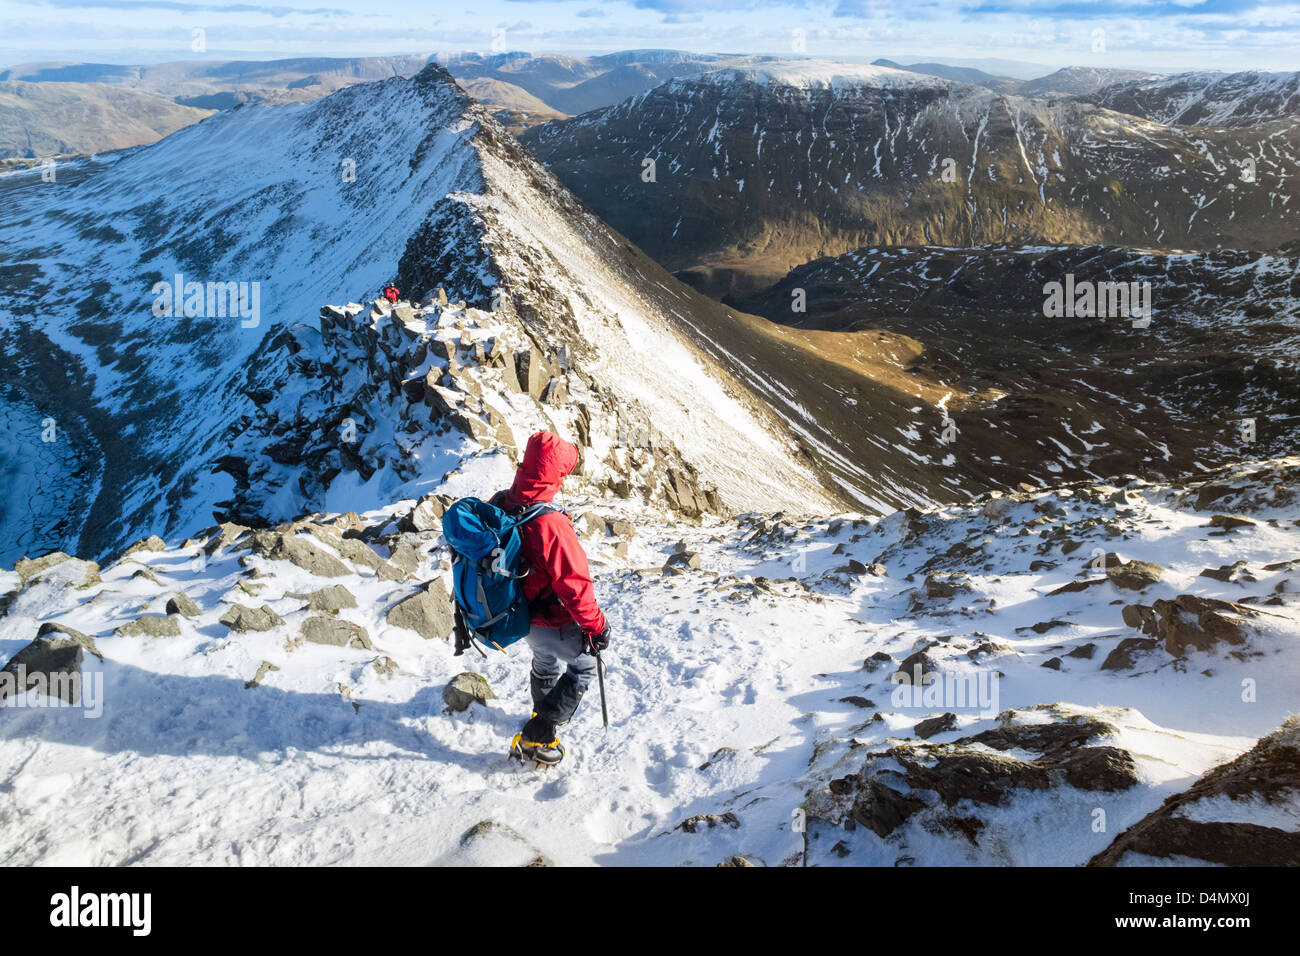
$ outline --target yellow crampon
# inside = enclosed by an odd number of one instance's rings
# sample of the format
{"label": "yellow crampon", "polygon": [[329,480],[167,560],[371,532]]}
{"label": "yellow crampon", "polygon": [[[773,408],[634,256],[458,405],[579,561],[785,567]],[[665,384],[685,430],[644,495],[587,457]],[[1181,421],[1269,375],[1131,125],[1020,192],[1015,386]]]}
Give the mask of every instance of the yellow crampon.
{"label": "yellow crampon", "polygon": [[512,738],[508,757],[521,761],[529,760],[539,767],[548,767],[557,764],[565,756],[565,750],[557,738],[548,743],[529,741],[523,741],[522,733],[518,733]]}

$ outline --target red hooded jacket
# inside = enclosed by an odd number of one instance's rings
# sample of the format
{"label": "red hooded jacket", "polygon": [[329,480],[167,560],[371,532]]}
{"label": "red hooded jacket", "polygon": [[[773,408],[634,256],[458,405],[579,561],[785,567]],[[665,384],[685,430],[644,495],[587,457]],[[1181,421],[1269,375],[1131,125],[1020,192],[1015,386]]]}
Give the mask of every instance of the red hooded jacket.
{"label": "red hooded jacket", "polygon": [[[587,557],[576,535],[570,518],[563,513],[547,512],[529,521],[521,527],[522,553],[530,571],[521,584],[530,606],[530,619],[534,624],[558,628],[573,620],[588,634],[598,634],[606,628],[605,617],[596,600]],[[493,502],[508,512],[515,513],[535,503],[552,501],[563,481],[573,470],[578,460],[578,448],[553,433],[540,431],[531,436],[511,488],[494,495]]]}

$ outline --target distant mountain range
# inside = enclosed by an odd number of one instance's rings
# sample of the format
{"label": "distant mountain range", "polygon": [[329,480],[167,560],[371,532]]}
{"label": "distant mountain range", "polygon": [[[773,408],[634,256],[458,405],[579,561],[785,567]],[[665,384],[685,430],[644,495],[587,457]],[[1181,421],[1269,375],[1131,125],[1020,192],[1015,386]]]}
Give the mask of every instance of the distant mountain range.
{"label": "distant mountain range", "polygon": [[[31,105],[42,95],[62,105],[56,111],[18,110],[0,114],[0,156],[42,158],[51,150],[84,154],[152,141],[207,114],[175,112],[159,123],[160,106],[147,99],[133,101],[104,88],[126,89],[204,111],[225,109],[244,104],[272,104],[309,101],[349,85],[396,76],[413,77],[432,57],[442,63],[471,95],[490,108],[515,133],[537,124],[608,107],[672,80],[730,66],[777,61],[776,57],[748,57],[651,49],[584,57],[516,52],[419,54],[346,58],[304,57],[272,60],[187,61],[134,65],[75,62],[24,63],[0,71],[0,82],[34,84],[22,96]],[[1091,94],[1126,83],[1159,81],[1153,74],[1073,66],[1037,79],[1027,80],[944,63],[916,63],[905,66],[883,58],[875,64],[1024,96],[1049,97]],[[1158,107],[1145,105],[1153,94],[1101,104],[1128,112]],[[42,88],[59,83],[57,94]]]}
{"label": "distant mountain range", "polygon": [[385,57],[333,58],[318,57],[263,61],[180,61],[134,66],[112,64],[55,62],[23,64],[0,71],[0,79],[33,83],[67,83],[100,84],[131,89],[170,99],[179,104],[206,109],[223,109],[244,103],[280,103],[310,101],[357,82],[368,82],[395,76],[413,76],[430,58],[423,54]]}
{"label": "distant mountain range", "polygon": [[[1300,125],[1293,116],[1230,127],[1192,127],[1161,123],[1099,107],[1083,97],[1029,98],[888,67],[793,60],[724,68],[670,82],[612,107],[527,130],[521,140],[596,212],[671,269],[714,296],[745,295],[810,260],[873,245],[1024,243],[1092,243],[1170,249],[1275,248],[1300,237],[1289,186],[1300,176]],[[1203,104],[1212,102],[1223,84],[1204,93]],[[652,161],[653,183],[642,175]]]}
{"label": "distant mountain range", "polygon": [[1281,119],[1300,118],[1300,72],[1282,73],[1241,72],[1232,74],[1210,73],[1192,73],[1120,83],[1091,91],[1084,97],[1101,106],[1166,124],[1239,127]]}
{"label": "distant mountain range", "polygon": [[930,75],[962,83],[981,85],[998,92],[1028,96],[1077,95],[1094,92],[1103,87],[1119,83],[1154,79],[1155,75],[1138,71],[1080,67],[1064,68],[1045,76],[1028,80],[993,74],[975,68],[954,66],[941,63],[914,63],[905,65],[886,59],[876,59],[873,65]]}

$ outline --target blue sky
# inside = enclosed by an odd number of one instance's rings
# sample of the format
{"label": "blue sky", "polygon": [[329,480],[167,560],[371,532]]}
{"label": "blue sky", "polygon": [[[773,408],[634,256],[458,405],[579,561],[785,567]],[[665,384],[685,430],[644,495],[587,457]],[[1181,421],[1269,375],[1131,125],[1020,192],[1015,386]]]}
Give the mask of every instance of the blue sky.
{"label": "blue sky", "polygon": [[1300,0],[1032,0],[614,0],[425,0],[237,0],[0,0],[0,61],[94,59],[117,63],[191,58],[194,30],[204,30],[205,56],[259,58],[287,55],[368,55],[503,48],[535,52],[594,53],[650,47],[742,53],[789,53],[801,35],[806,55],[863,58],[1001,59],[1040,64],[1047,70],[1067,65],[1127,67],[1167,71],[1194,69],[1300,70]]}

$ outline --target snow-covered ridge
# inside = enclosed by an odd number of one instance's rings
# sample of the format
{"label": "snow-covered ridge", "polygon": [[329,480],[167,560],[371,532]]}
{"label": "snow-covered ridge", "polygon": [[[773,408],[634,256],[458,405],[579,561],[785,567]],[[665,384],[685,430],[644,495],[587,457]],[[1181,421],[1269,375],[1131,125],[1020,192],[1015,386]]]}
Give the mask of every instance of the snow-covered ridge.
{"label": "snow-covered ridge", "polygon": [[1230,74],[1218,72],[1193,72],[1105,86],[1084,98],[1109,108],[1142,116],[1165,124],[1238,127],[1285,117],[1300,119],[1300,72],[1273,72],[1244,71]]}
{"label": "snow-covered ridge", "polygon": [[[1,234],[12,269],[0,278],[0,349],[11,363],[35,351],[49,369],[77,369],[82,387],[45,386],[72,396],[58,411],[61,433],[103,446],[105,495],[77,476],[49,471],[30,480],[82,488],[76,513],[82,524],[60,546],[100,556],[149,531],[167,535],[205,522],[229,503],[237,485],[218,465],[232,454],[228,437],[248,431],[267,399],[254,380],[283,378],[266,367],[272,344],[296,323],[314,324],[322,306],[367,300],[399,273],[413,297],[443,286],[450,297],[490,310],[494,289],[505,286],[505,304],[543,349],[589,342],[609,367],[605,387],[649,405],[664,432],[671,430],[735,508],[773,501],[813,508],[828,503],[810,470],[794,462],[780,424],[686,346],[663,299],[680,295],[679,309],[691,308],[686,291],[661,271],[652,278],[610,265],[624,251],[620,242],[578,204],[435,64],[417,76],[354,86],[310,104],[235,109],[149,147],[61,169],[55,184],[43,184],[37,173],[9,177]],[[154,282],[171,283],[178,274],[185,283],[243,282],[260,290],[258,315],[176,314],[161,320],[153,314]],[[41,303],[64,297],[69,289],[93,290],[75,321]],[[289,498],[266,520],[287,520],[304,501]],[[37,517],[15,511],[5,521],[32,522]],[[307,396],[318,390],[296,378]]]}
{"label": "snow-covered ridge", "polygon": [[717,84],[749,82],[809,89],[825,89],[840,90],[864,87],[923,89],[946,89],[963,85],[932,76],[870,64],[811,59],[774,60],[766,58],[754,58],[749,63],[744,60],[729,61],[725,67],[704,72],[698,76],[671,82],[678,83],[695,82]]}

